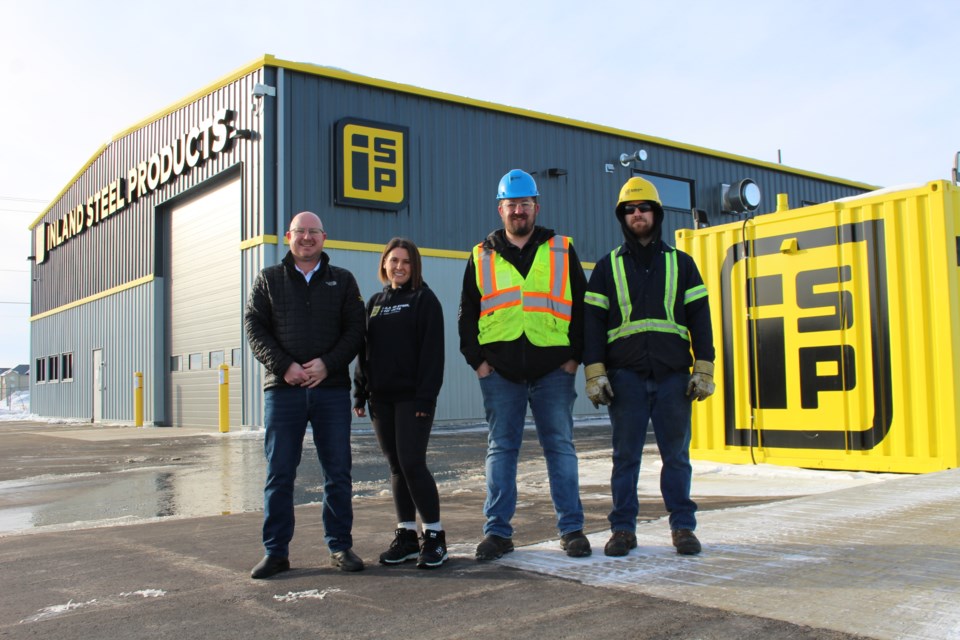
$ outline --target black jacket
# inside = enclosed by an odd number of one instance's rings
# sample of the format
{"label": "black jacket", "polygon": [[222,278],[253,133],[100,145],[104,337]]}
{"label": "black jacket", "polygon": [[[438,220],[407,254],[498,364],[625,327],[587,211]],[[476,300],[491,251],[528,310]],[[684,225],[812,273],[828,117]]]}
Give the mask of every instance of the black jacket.
{"label": "black jacket", "polygon": [[[472,253],[467,263],[463,279],[458,325],[461,352],[470,366],[476,370],[485,359],[501,375],[515,382],[533,381],[554,370],[570,359],[580,362],[583,348],[583,298],[586,285],[586,279],[578,257],[571,242],[569,252],[569,268],[573,308],[568,333],[571,346],[539,347],[532,345],[524,335],[513,341],[479,345],[480,292],[477,286],[475,266]],[[509,242],[503,229],[499,229],[487,236],[482,245],[495,251],[514,266],[524,278],[528,274],[539,246],[547,242],[555,235],[554,230],[536,226],[530,239],[521,250]]]}
{"label": "black jacket", "polygon": [[415,411],[432,415],[443,382],[444,364],[444,331],[442,307],[436,296],[425,284],[414,291],[408,284],[396,289],[389,287],[371,297],[367,304],[367,328],[365,345],[354,374],[354,407],[363,407],[368,399],[390,402],[415,401]]}
{"label": "black jacket", "polygon": [[329,264],[329,255],[321,253],[321,265],[308,284],[304,275],[296,269],[292,254],[288,252],[280,264],[264,268],[257,276],[245,308],[244,327],[254,355],[265,367],[264,389],[287,385],[283,377],[292,362],[303,364],[317,357],[322,359],[329,373],[320,386],[350,387],[349,365],[361,347],[364,330],[364,306],[355,278],[349,271]]}
{"label": "black jacket", "polygon": [[610,253],[601,257],[591,275],[587,290],[608,297],[610,309],[604,310],[592,304],[585,304],[584,364],[604,363],[608,369],[625,368],[658,378],[670,372],[688,371],[692,363],[691,348],[696,359],[713,362],[715,355],[709,307],[707,296],[684,304],[684,292],[704,283],[692,257],[657,239],[650,249],[649,266],[644,265],[645,259],[636,257],[637,249],[626,242],[617,249],[617,255],[623,255],[629,294],[632,304],[632,319],[665,319],[666,252],[677,253],[678,291],[673,311],[675,322],[688,328],[689,341],[676,334],[652,331],[633,334],[607,344],[607,331],[620,326],[622,320],[612,270]]}

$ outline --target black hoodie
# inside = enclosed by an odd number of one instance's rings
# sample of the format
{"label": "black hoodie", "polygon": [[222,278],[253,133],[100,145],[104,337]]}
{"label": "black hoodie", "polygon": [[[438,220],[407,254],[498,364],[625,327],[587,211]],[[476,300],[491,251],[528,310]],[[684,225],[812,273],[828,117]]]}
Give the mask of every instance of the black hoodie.
{"label": "black hoodie", "polygon": [[437,397],[443,382],[444,362],[444,326],[441,303],[426,283],[414,291],[408,283],[397,289],[387,287],[371,297],[366,306],[367,324],[365,344],[354,372],[354,407],[363,407],[368,399],[390,402],[415,400],[415,411],[433,415]]}

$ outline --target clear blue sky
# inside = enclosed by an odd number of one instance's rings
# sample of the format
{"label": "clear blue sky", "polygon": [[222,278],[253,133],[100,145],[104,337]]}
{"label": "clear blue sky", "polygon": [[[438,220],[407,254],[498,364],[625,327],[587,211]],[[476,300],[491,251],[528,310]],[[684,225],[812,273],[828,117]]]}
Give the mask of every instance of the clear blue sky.
{"label": "clear blue sky", "polygon": [[162,4],[89,0],[84,3],[0,0],[0,69],[6,95],[0,102],[4,136],[0,151],[0,299],[0,367],[28,362],[29,319],[28,225],[103,143],[119,132],[266,53],[468,97],[525,108],[775,162],[780,151],[785,165],[886,187],[949,177],[954,155],[960,148],[960,87],[956,65],[960,12],[951,0],[849,2],[844,0],[623,2],[501,1],[459,3],[455,0],[252,2],[167,1]]}

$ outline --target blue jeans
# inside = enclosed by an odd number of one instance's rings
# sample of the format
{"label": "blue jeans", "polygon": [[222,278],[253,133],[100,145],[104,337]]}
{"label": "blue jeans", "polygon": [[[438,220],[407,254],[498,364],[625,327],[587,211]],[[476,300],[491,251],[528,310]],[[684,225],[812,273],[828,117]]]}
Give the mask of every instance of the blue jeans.
{"label": "blue jeans", "polygon": [[559,368],[532,382],[518,383],[507,380],[495,372],[480,380],[489,432],[486,459],[486,476],[487,492],[484,513],[487,519],[482,532],[508,538],[512,537],[513,529],[510,522],[515,512],[517,500],[516,475],[528,401],[533,414],[538,438],[545,457],[552,498],[561,535],[583,528],[584,518],[579,493],[578,460],[573,441],[573,427],[572,410],[576,395],[574,387],[575,376]]}
{"label": "blue jeans", "polygon": [[697,504],[690,498],[692,469],[689,457],[689,448],[691,436],[691,401],[685,394],[690,375],[684,372],[673,373],[658,381],[625,369],[611,369],[607,374],[615,396],[609,408],[613,437],[613,467],[611,481],[613,508],[608,517],[613,531],[621,530],[635,532],[639,506],[637,491],[641,457],[649,423],[652,421],[662,463],[660,478],[660,490],[669,518],[671,529],[695,529]]}
{"label": "blue jeans", "polygon": [[314,443],[324,477],[322,517],[326,541],[331,553],[352,547],[352,463],[350,443],[351,405],[348,388],[323,388],[279,387],[265,390],[265,437],[264,442],[267,470],[264,498],[263,542],[267,555],[287,558],[294,531],[294,484],[302,453],[307,423],[311,424]]}

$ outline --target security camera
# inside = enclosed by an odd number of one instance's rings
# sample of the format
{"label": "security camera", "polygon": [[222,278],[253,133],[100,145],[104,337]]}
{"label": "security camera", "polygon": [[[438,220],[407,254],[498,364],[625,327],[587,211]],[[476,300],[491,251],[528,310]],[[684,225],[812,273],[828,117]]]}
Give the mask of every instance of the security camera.
{"label": "security camera", "polygon": [[252,96],[256,98],[262,98],[265,96],[276,96],[276,89],[271,86],[259,83],[256,83],[252,91]]}

